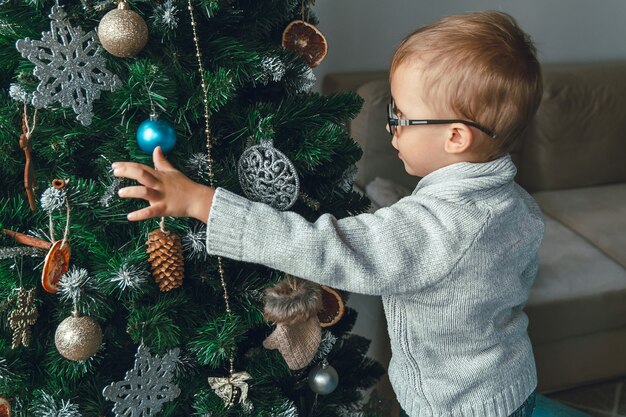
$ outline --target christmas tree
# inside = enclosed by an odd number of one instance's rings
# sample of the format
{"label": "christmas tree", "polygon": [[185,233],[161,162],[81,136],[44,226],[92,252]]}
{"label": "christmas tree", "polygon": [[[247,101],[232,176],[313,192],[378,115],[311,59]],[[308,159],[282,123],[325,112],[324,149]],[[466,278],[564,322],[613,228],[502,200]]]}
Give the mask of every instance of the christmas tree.
{"label": "christmas tree", "polygon": [[[350,188],[360,150],[348,134],[345,123],[358,113],[362,100],[352,93],[325,97],[311,92],[314,68],[324,57],[327,46],[307,1],[277,0],[179,0],[118,2],[107,0],[0,0],[0,236],[0,416],[312,416],[382,416],[372,404],[362,406],[363,390],[373,385],[384,370],[365,356],[369,341],[350,333],[357,314],[343,305],[346,294],[262,267],[208,256],[205,249],[206,226],[189,218],[171,218],[129,223],[125,214],[143,207],[141,200],[117,198],[117,190],[134,182],[113,177],[111,161],[131,161],[152,165],[151,151],[158,145],[167,153],[169,162],[195,181],[225,188],[313,220],[325,212],[341,217],[366,211],[369,202]],[[292,302],[299,307],[299,317],[284,317],[271,311]]]}

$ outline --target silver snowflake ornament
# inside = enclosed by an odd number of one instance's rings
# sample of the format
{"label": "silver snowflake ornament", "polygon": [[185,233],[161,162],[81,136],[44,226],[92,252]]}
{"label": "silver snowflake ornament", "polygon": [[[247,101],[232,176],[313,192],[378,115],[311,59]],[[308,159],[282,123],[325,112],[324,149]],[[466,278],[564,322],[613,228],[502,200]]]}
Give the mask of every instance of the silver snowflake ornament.
{"label": "silver snowflake ornament", "polygon": [[72,107],[78,119],[85,127],[91,124],[93,116],[93,101],[99,98],[101,91],[114,91],[120,84],[120,79],[105,68],[105,59],[101,54],[101,49],[95,31],[85,32],[79,27],[72,27],[67,19],[67,15],[61,6],[54,5],[49,16],[51,20],[51,31],[42,33],[42,40],[21,39],[16,42],[16,49],[36,66],[33,73],[40,81],[32,98],[32,105],[37,108],[43,108],[58,102],[64,107]]}
{"label": "silver snowflake ornament", "polygon": [[152,416],[159,412],[164,404],[178,397],[181,391],[179,387],[172,383],[177,365],[180,349],[176,348],[169,351],[164,356],[151,355],[147,347],[141,343],[137,351],[134,368],[127,372],[124,380],[112,384],[104,388],[103,395],[106,399],[116,403],[112,410],[117,417],[147,417]]}

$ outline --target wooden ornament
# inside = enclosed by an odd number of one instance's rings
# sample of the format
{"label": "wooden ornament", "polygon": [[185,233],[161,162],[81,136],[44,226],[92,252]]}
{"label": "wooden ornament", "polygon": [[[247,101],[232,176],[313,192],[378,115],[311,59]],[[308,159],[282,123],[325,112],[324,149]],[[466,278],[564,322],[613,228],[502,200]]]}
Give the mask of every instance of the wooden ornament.
{"label": "wooden ornament", "polygon": [[345,303],[340,293],[335,289],[322,285],[322,300],[323,308],[318,314],[321,328],[329,327],[339,322],[345,313]]}
{"label": "wooden ornament", "polygon": [[44,261],[44,265],[42,275],[42,285],[45,291],[49,293],[57,293],[57,286],[62,276],[69,268],[70,249],[68,241],[60,240],[53,243]]}

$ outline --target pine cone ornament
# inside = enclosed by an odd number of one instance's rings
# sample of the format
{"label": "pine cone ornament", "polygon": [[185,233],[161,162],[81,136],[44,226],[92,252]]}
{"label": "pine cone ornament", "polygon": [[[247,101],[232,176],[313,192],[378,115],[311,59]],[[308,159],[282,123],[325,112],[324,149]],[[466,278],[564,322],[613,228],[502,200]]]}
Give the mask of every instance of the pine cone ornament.
{"label": "pine cone ornament", "polygon": [[146,243],[147,246],[148,260],[151,265],[152,276],[163,293],[182,286],[184,275],[184,259],[183,250],[180,237],[173,232],[156,229],[151,232]]}
{"label": "pine cone ornament", "polygon": [[290,369],[295,370],[304,368],[313,360],[321,342],[321,328],[317,313],[322,309],[322,298],[320,285],[288,275],[285,279],[273,287],[266,290],[264,314],[265,319],[276,323],[276,330],[264,340],[263,346],[268,349],[278,349]]}

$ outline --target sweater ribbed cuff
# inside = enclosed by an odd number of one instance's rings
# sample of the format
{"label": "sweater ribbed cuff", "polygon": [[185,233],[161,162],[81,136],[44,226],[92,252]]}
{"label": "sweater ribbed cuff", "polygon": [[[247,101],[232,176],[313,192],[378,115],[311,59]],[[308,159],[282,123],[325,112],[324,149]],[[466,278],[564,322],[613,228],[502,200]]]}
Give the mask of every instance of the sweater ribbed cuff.
{"label": "sweater ribbed cuff", "polygon": [[206,244],[207,252],[212,255],[222,256],[237,260],[242,260],[243,254],[243,238],[246,228],[247,219],[250,208],[250,201],[242,197],[228,191],[222,188],[217,188],[213,200],[207,223],[207,229]]}

